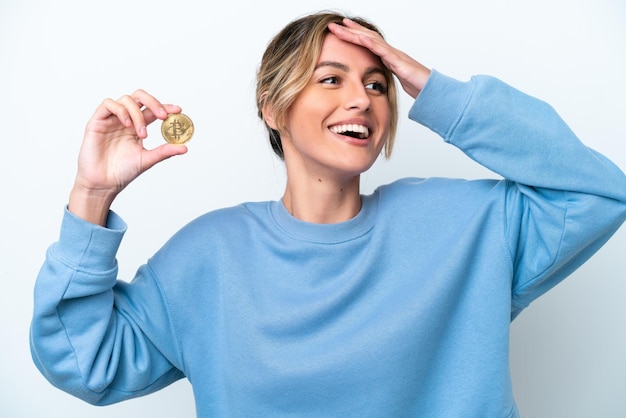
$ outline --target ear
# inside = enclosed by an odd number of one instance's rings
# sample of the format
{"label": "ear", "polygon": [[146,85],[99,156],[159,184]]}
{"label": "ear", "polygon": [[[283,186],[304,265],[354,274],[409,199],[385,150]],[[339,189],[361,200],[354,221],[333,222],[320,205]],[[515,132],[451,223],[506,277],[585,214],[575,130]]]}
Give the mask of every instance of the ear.
{"label": "ear", "polygon": [[[262,113],[264,122],[273,130],[278,130],[277,127],[274,114],[273,107],[267,103],[265,103],[262,108]],[[265,98],[267,97],[268,93],[266,92],[261,95],[261,101],[265,102]]]}

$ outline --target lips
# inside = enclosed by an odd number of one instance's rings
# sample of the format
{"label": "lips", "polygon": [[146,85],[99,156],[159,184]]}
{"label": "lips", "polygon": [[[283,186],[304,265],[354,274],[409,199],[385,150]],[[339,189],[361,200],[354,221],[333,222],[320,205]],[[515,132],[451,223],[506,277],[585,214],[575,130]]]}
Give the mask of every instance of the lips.
{"label": "lips", "polygon": [[348,136],[359,139],[367,139],[369,136],[369,129],[367,126],[360,124],[341,124],[339,125],[334,125],[329,128],[333,133]]}

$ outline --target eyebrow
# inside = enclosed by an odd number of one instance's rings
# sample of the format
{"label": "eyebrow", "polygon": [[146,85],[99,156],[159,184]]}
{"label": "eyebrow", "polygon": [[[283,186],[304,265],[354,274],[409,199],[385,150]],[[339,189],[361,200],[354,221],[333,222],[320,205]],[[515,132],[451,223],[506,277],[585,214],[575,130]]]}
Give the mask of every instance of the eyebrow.
{"label": "eyebrow", "polygon": [[[339,69],[344,72],[349,72],[350,68],[346,65],[340,62],[334,61],[322,61],[315,66],[315,70],[316,70],[322,67],[328,66]],[[376,73],[380,74],[385,75],[384,71],[379,67],[370,67],[365,71],[365,75],[368,75]]]}

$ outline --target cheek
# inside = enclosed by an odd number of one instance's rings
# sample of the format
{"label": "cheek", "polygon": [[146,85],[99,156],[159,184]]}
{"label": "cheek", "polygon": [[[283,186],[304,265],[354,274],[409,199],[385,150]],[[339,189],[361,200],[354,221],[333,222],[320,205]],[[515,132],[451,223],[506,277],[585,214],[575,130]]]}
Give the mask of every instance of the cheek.
{"label": "cheek", "polygon": [[294,103],[286,114],[285,125],[291,130],[301,130],[305,128],[312,114],[309,109],[304,107],[297,103]]}
{"label": "cheek", "polygon": [[313,123],[315,116],[312,112],[304,112],[300,109],[292,107],[292,109],[285,116],[284,131],[283,136],[286,140],[300,142],[306,141],[313,133],[314,128]]}
{"label": "cheek", "polygon": [[385,100],[384,105],[382,102],[377,114],[378,122],[380,127],[387,133],[388,133],[390,129],[391,119],[391,107],[388,101]]}

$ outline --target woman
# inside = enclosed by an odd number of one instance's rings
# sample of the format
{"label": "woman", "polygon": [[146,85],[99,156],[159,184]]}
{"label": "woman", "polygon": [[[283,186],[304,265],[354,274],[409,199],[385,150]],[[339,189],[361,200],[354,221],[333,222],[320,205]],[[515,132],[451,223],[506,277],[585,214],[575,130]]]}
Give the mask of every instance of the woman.
{"label": "woman", "polygon": [[[76,179],[64,216],[60,239],[50,248],[36,285],[31,345],[35,363],[52,383],[93,404],[106,404],[150,393],[186,376],[192,382],[198,416],[323,416],[518,417],[512,394],[508,360],[509,324],[529,303],[562,280],[599,249],[626,218],[626,176],[606,158],[584,146],[549,106],[490,77],[478,76],[464,83],[427,68],[386,43],[373,24],[331,13],[319,13],[292,21],[268,46],[258,72],[257,104],[274,150],[285,162],[288,181],[281,201],[242,204],[202,215],[173,236],[137,273],[132,282],[117,281],[115,255],[127,226],[109,207],[119,192],[141,173],[164,159],[187,152],[185,146],[166,144],[149,151],[143,148],[147,125],[181,109],[139,91],[115,101],[105,99],[87,125]],[[364,197],[359,190],[359,177],[383,151],[391,153],[397,118],[394,76],[415,102],[408,115],[501,176],[504,180],[401,179]]]}

